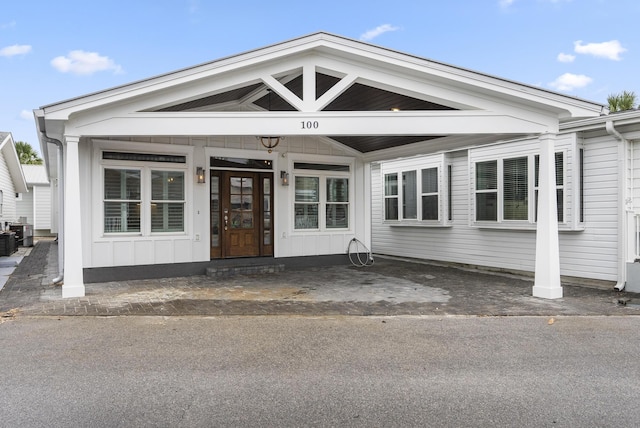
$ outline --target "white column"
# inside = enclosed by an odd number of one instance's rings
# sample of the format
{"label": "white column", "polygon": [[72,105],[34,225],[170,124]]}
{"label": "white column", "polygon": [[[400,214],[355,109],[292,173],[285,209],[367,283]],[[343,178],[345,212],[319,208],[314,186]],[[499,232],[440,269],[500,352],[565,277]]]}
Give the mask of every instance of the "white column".
{"label": "white column", "polygon": [[536,239],[535,279],[532,296],[550,299],[562,298],[563,294],[560,278],[559,245],[558,230],[556,188],[555,165],[555,153],[554,146],[555,134],[544,134],[539,137],[540,146],[538,192],[538,205]]}
{"label": "white column", "polygon": [[64,146],[65,162],[65,178],[64,183],[65,187],[64,198],[64,278],[62,288],[62,298],[81,297],[85,295],[85,288],[83,279],[81,209],[80,188],[79,157],[78,152],[79,136],[65,136]]}

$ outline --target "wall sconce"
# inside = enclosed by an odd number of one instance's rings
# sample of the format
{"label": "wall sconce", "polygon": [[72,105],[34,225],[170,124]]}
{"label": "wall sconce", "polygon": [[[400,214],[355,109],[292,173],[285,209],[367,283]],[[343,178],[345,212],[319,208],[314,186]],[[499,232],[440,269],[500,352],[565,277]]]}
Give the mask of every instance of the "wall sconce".
{"label": "wall sconce", "polygon": [[202,167],[197,167],[196,170],[197,183],[201,184],[205,183],[205,175],[204,168]]}
{"label": "wall sconce", "polygon": [[279,145],[280,140],[284,137],[274,136],[259,136],[261,137],[257,137],[260,141],[263,146],[268,149],[268,152],[271,153],[274,148]]}
{"label": "wall sconce", "polygon": [[281,184],[284,186],[288,186],[289,184],[289,173],[286,172],[286,171],[282,171],[280,172]]}

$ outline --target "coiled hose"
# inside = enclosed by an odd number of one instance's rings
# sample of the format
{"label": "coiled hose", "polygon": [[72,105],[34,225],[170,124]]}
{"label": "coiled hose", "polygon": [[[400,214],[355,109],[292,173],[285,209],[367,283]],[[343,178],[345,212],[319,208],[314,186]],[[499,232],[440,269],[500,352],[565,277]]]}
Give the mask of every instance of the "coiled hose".
{"label": "coiled hose", "polygon": [[[374,259],[370,250],[359,240],[354,237],[349,243],[348,248],[348,253],[349,259],[352,264],[357,267],[363,267],[370,266],[374,264]],[[366,257],[363,261],[363,254],[366,254]],[[356,256],[354,258],[354,252]]]}

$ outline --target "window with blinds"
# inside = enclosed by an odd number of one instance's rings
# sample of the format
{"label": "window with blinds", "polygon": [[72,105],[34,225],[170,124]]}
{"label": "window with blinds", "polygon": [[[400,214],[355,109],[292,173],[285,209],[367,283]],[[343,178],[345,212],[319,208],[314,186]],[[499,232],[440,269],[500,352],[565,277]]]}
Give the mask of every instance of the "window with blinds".
{"label": "window with blinds", "polygon": [[[555,152],[555,167],[556,189],[557,216],[560,223],[564,220],[564,156],[562,152]],[[535,155],[535,214],[537,222],[538,191],[539,171],[539,155]]]}
{"label": "window with blinds", "polygon": [[163,171],[151,170],[151,199],[150,203],[151,211],[151,232],[179,232],[184,231],[185,180],[183,171]]}
{"label": "window with blinds", "polygon": [[140,208],[141,204],[141,171],[137,169],[119,169],[105,168],[104,173],[104,233],[140,232],[141,228]]}
{"label": "window with blinds", "polygon": [[529,213],[528,198],[528,157],[518,157],[520,158],[505,159],[503,163],[503,218],[506,220],[528,220]]}
{"label": "window with blinds", "polygon": [[438,167],[434,168],[422,169],[421,174],[422,184],[421,188],[422,198],[422,220],[439,220],[439,212]]}
{"label": "window with blinds", "polygon": [[319,184],[319,177],[309,177],[295,176],[295,229],[318,229],[319,225],[318,217],[319,211],[319,193],[320,189]]}
{"label": "window with blinds", "polygon": [[497,221],[498,205],[498,167],[496,159],[491,161],[479,162],[475,164],[475,173],[476,189],[475,193],[476,209],[476,221]]}
{"label": "window with blinds", "polygon": [[325,220],[327,228],[348,228],[349,196],[349,180],[346,178],[326,178],[326,216]]}
{"label": "window with blinds", "polygon": [[416,171],[404,171],[402,174],[402,197],[403,215],[403,219],[416,220],[417,218],[417,177]]}
{"label": "window with blinds", "polygon": [[385,220],[398,220],[398,198],[398,173],[391,173],[389,174],[385,174],[384,179],[384,212]]}
{"label": "window with blinds", "polygon": [[[532,223],[537,220],[539,165],[539,155],[528,155],[519,157],[477,162],[475,164],[475,209],[476,221],[491,221],[495,222],[510,221],[518,221]],[[564,178],[564,152],[555,152],[556,193],[558,221],[563,222],[565,217],[564,206],[565,183]],[[529,201],[534,201],[532,207]]]}
{"label": "window with blinds", "polygon": [[447,195],[442,196],[441,182],[442,178],[443,164],[430,161],[430,165],[441,165],[419,168],[419,163],[412,165],[417,168],[387,172],[383,175],[384,179],[383,185],[384,197],[384,221],[391,221],[395,224],[417,225],[421,222],[425,225],[435,225],[443,221],[442,214],[448,208],[441,206]]}

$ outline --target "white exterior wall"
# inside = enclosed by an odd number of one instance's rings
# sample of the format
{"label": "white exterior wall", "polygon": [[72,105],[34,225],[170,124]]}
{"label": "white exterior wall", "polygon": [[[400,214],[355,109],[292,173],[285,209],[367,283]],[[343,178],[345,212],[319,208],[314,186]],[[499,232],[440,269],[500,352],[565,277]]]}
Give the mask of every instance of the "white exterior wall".
{"label": "white exterior wall", "polygon": [[[315,137],[286,137],[270,155],[254,137],[166,137],[143,139],[138,138],[130,142],[121,140],[109,142],[101,140],[91,145],[81,144],[80,154],[81,174],[81,193],[83,216],[83,267],[102,267],[206,261],[210,260],[209,193],[210,180],[207,173],[206,184],[196,184],[195,179],[195,168],[200,165],[209,171],[210,156],[220,156],[259,159],[270,159],[273,163],[274,189],[274,257],[308,256],[332,254],[345,254],[350,241],[354,236],[369,245],[368,186],[370,175],[367,167],[345,151],[339,150]],[[188,156],[185,171],[186,183],[185,233],[154,236],[105,236],[103,232],[102,213],[102,186],[101,147],[115,150],[156,153],[180,151]],[[298,161],[349,164],[351,169],[350,194],[354,199],[350,207],[350,230],[303,232],[293,230],[294,171],[293,164]],[[280,174],[283,170],[289,172],[291,185],[283,187],[280,183]]]}
{"label": "white exterior wall", "polygon": [[28,224],[34,224],[32,223],[34,216],[34,202],[33,204],[34,196],[33,187],[30,186],[28,192],[20,193],[20,197],[16,201],[16,218],[25,217]]}
{"label": "white exterior wall", "polygon": [[[502,158],[509,158],[539,152],[537,140],[527,140],[446,154],[452,168],[452,220],[448,225],[434,227],[393,225],[383,222],[383,169],[389,164],[419,169],[422,162],[428,157],[377,164],[372,167],[372,221],[373,233],[372,248],[375,253],[430,260],[475,265],[501,269],[533,272],[535,267],[535,224],[525,225],[517,229],[504,225],[493,227],[481,227],[474,225],[473,166],[475,161]],[[579,171],[577,167],[578,150],[582,142],[572,134],[558,136],[555,151],[565,151],[564,173],[565,189],[565,224],[559,225],[561,275],[612,281],[617,279],[617,205],[616,143],[609,138],[585,142],[584,179],[584,224],[579,223]]]}
{"label": "white exterior wall", "polygon": [[51,230],[51,192],[49,186],[33,186],[34,210],[34,230]]}
{"label": "white exterior wall", "polygon": [[3,192],[3,202],[2,211],[0,214],[0,220],[2,223],[2,229],[4,229],[4,222],[17,222],[16,208],[15,187],[4,156],[0,155],[0,188]]}

